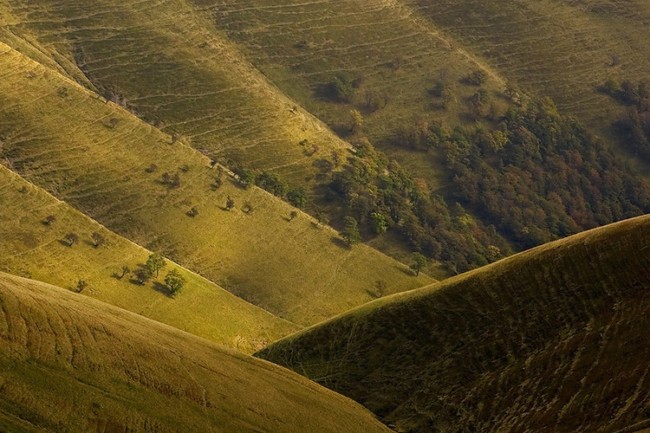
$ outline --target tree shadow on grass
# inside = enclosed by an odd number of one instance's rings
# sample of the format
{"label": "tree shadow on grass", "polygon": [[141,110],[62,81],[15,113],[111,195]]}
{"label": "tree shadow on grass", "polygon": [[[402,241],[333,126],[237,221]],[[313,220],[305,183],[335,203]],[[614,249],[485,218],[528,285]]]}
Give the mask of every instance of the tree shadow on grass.
{"label": "tree shadow on grass", "polygon": [[169,298],[173,298],[172,294],[167,287],[167,286],[159,282],[155,281],[152,285],[152,288],[156,291],[163,294]]}

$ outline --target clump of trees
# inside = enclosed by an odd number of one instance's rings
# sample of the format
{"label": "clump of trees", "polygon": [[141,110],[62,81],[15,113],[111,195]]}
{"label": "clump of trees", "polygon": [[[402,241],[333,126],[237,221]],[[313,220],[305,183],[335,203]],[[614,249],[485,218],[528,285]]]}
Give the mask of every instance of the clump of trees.
{"label": "clump of trees", "polygon": [[424,179],[415,180],[395,162],[379,152],[366,140],[356,141],[356,155],[349,157],[342,170],[331,174],[330,199],[343,201],[345,213],[357,221],[360,232],[366,235],[379,234],[392,229],[400,233],[418,253],[445,263],[452,272],[460,272],[497,260],[515,249],[524,249],[583,230],[650,211],[650,185],[621,162],[604,144],[590,134],[574,119],[561,116],[551,100],[527,100],[524,104],[512,107],[499,119],[496,128],[468,127],[449,128],[437,122],[420,120],[399,134],[395,144],[424,152],[435,150],[446,170],[451,184],[444,195],[429,192]]}

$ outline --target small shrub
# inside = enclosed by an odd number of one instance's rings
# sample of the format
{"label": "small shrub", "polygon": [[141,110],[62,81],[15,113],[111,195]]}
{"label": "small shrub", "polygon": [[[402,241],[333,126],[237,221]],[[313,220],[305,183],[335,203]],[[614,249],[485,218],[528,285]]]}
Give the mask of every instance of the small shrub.
{"label": "small shrub", "polygon": [[56,217],[53,215],[49,215],[43,219],[42,223],[47,226],[51,225],[52,224],[56,221]]}
{"label": "small shrub", "polygon": [[251,203],[247,201],[248,202],[245,202],[241,209],[244,213],[249,214],[253,213],[254,209]]}
{"label": "small shrub", "polygon": [[93,232],[91,235],[94,247],[97,248],[105,244],[107,242],[106,241],[105,237],[101,234],[97,232]]}
{"label": "small shrub", "polygon": [[461,80],[464,84],[474,86],[480,86],[484,83],[487,78],[487,74],[481,70],[476,70],[471,73]]}
{"label": "small shrub", "polygon": [[158,168],[156,164],[150,164],[145,170],[145,172],[150,173],[154,173]]}
{"label": "small shrub", "polygon": [[63,241],[70,247],[71,247],[79,240],[79,236],[76,233],[72,232],[65,235]]}
{"label": "small shrub", "polygon": [[77,293],[81,293],[88,285],[88,283],[84,280],[80,280],[77,282],[76,289]]}
{"label": "small shrub", "polygon": [[229,196],[228,195],[226,202],[226,208],[227,210],[231,210],[233,209],[235,205],[235,201]]}
{"label": "small shrub", "polygon": [[199,215],[199,212],[197,208],[196,207],[192,207],[186,214],[191,217],[195,217]]}

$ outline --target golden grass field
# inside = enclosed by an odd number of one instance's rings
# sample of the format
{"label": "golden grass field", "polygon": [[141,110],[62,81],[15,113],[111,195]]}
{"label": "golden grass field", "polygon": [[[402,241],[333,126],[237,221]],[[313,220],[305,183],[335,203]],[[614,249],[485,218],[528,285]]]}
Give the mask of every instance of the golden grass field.
{"label": "golden grass field", "polygon": [[315,432],[386,433],[390,431],[359,405],[280,367],[223,348],[205,340],[134,314],[53,286],[0,273],[0,431],[8,433],[43,432],[121,432],[275,432],[280,433]]}
{"label": "golden grass field", "polygon": [[[432,281],[428,276],[413,277],[406,266],[364,245],[350,249],[341,245],[338,234],[328,227],[320,227],[314,219],[303,213],[290,222],[291,206],[258,188],[242,189],[226,174],[221,187],[215,191],[212,184],[220,169],[211,167],[208,158],[180,142],[172,144],[169,137],[112,103],[105,103],[89,92],[51,70],[37,64],[4,45],[0,60],[3,69],[0,130],[7,164],[19,174],[85,213],[115,232],[149,249],[162,254],[252,303],[297,324],[311,324],[372,299],[369,293],[377,281],[383,281],[387,294],[417,287]],[[180,173],[181,186],[173,189],[160,183],[163,172]],[[235,200],[235,210],[225,210],[227,196]],[[194,206],[200,213],[192,218],[186,213]],[[248,202],[254,211],[247,214],[241,210]],[[157,167],[151,174],[146,171],[153,163]],[[64,98],[58,91],[66,88]]]}
{"label": "golden grass field", "polygon": [[[143,286],[133,283],[131,273],[118,280],[114,274],[121,274],[122,266],[128,266],[133,272],[144,263],[151,252],[119,236],[67,205],[0,166],[0,202],[4,211],[0,214],[0,271],[35,279],[75,291],[79,280],[89,283],[82,294],[117,306],[224,345],[249,353],[278,338],[300,328],[244,301],[204,278],[170,262],[162,271],[154,286],[153,281]],[[172,268],[178,269],[187,281],[181,293],[172,298],[163,286],[163,276]],[[93,246],[91,234],[95,232],[101,233],[107,242],[97,248]],[[67,233],[77,233],[80,240],[70,248],[63,241]],[[43,224],[43,220],[51,214],[57,219],[49,225]]]}

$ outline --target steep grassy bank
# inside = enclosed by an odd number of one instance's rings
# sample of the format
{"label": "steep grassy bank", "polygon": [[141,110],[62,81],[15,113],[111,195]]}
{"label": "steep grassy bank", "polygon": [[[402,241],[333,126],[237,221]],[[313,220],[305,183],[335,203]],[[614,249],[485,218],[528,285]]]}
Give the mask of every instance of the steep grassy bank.
{"label": "steep grassy bank", "polygon": [[647,382],[650,341],[647,330],[650,325],[650,217],[644,216],[587,232],[525,252],[439,284],[376,301],[280,341],[260,352],[259,356],[287,366],[365,405],[401,432],[509,431],[614,432],[636,425],[640,430],[650,418],[650,392]]}

